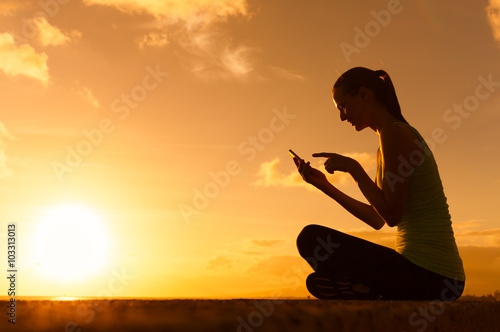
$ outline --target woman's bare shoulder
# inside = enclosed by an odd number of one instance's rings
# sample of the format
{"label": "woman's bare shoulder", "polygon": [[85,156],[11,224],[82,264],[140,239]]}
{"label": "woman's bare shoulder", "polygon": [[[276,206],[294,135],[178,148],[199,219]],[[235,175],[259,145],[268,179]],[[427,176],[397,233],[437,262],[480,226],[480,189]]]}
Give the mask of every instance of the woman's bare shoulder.
{"label": "woman's bare shoulder", "polygon": [[413,128],[408,125],[401,123],[394,123],[384,128],[380,133],[381,143],[383,146],[382,150],[395,150],[399,151],[410,150],[415,150],[416,145],[420,145],[420,140],[417,134]]}

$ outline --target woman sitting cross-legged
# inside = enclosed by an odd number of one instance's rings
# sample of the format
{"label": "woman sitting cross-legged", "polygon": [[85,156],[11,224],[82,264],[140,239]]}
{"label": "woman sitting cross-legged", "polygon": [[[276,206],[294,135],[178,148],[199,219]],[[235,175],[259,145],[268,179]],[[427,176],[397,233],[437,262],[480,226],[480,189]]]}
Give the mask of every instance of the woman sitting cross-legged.
{"label": "woman sitting cross-legged", "polygon": [[326,158],[325,167],[327,172],[341,171],[349,173],[357,183],[368,204],[359,201],[345,194],[330,183],[322,172],[312,167],[302,159],[293,158],[304,180],[316,187],[334,200],[356,217],[377,230],[384,226],[397,227],[396,244],[395,250],[360,239],[324,226],[314,225],[306,226],[298,236],[297,244],[300,255],[307,260],[315,271],[307,279],[306,284],[310,293],[320,299],[434,300],[453,301],[461,296],[465,283],[465,274],[454,236],[447,201],[434,157],[422,136],[403,118],[392,81],[385,71],[356,67],[345,72],[334,84],[333,97],[342,121],[348,120],[358,132],[369,127],[378,134],[380,146],[377,152],[377,166],[376,179],[372,180],[356,160],[336,153],[317,153],[312,156]]}

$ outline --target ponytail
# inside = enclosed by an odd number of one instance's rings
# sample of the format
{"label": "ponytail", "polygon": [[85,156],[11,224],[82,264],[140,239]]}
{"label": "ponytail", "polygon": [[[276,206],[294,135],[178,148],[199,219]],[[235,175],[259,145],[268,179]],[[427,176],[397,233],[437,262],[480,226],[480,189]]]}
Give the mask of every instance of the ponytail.
{"label": "ponytail", "polygon": [[390,114],[401,122],[408,124],[404,117],[403,117],[393,83],[388,74],[383,70],[378,70],[374,71],[363,67],[356,67],[349,70],[339,77],[335,84],[333,89],[340,88],[352,95],[356,94],[362,86],[370,89],[374,92],[375,98],[386,106]]}

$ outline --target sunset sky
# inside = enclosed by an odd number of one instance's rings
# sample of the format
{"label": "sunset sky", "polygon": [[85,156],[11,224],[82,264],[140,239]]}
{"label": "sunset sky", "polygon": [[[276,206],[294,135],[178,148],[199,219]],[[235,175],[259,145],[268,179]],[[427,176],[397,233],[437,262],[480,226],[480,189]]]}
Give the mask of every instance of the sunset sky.
{"label": "sunset sky", "polygon": [[[473,0],[462,2],[421,0],[353,1],[173,0],[4,0],[0,2],[0,227],[1,268],[7,271],[7,224],[18,224],[18,295],[39,296],[193,297],[308,296],[304,280],[312,270],[300,259],[295,246],[296,235],[309,223],[322,224],[393,248],[395,229],[387,226],[376,232],[346,212],[332,200],[302,182],[288,153],[290,148],[316,166],[325,160],[310,157],[313,152],[336,152],[356,157],[373,177],[378,137],[372,130],[357,132],[347,123],[342,123],[331,99],[331,87],[340,74],[354,66],[386,70],[392,78],[406,119],[420,131],[434,151],[450,206],[455,234],[467,275],[465,294],[484,295],[500,289],[499,163],[500,159],[500,0]],[[341,189],[362,200],[354,181],[341,173],[329,177]],[[7,289],[7,280],[1,278],[0,287]]]}

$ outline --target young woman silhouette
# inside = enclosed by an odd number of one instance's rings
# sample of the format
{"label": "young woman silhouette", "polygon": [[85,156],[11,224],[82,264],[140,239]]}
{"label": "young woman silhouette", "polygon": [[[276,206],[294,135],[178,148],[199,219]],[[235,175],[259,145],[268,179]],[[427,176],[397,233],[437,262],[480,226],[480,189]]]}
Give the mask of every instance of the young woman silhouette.
{"label": "young woman silhouette", "polygon": [[307,225],[297,237],[297,244],[300,255],[305,258],[315,271],[307,279],[306,284],[310,293],[320,299],[375,299],[398,300],[433,300],[454,301],[462,294],[465,282],[465,274],[454,236],[447,201],[434,157],[422,136],[404,118],[391,80],[385,71],[356,67],[345,72],[335,83],[333,89],[333,99],[340,113],[341,120],[350,122],[358,132],[369,127],[378,134],[380,143],[377,153],[377,166],[376,179],[372,180],[356,160],[336,153],[316,153],[312,156],[327,158],[324,164],[327,172],[332,173],[338,171],[349,173],[357,183],[368,204],[359,201],[343,193],[330,183],[322,172],[310,166],[309,162],[293,158],[304,180],[321,190],[356,217],[377,230],[384,226],[397,227],[396,250],[369,242],[323,226]]}

